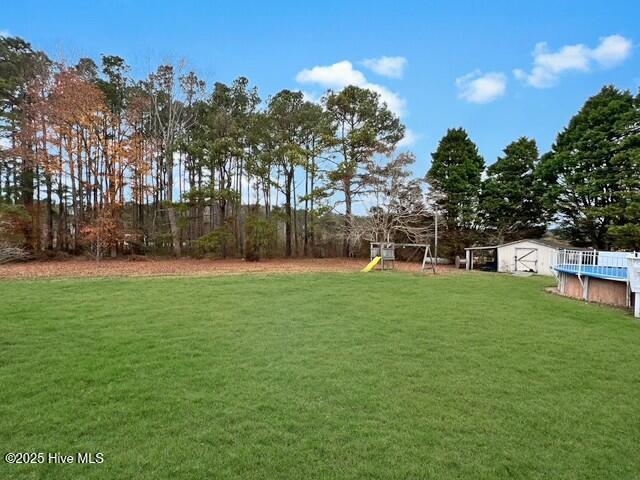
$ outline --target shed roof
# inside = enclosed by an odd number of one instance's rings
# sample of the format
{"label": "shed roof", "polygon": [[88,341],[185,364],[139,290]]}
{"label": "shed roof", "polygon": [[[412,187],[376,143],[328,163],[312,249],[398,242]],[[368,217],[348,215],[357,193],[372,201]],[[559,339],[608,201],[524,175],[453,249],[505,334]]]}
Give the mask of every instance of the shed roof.
{"label": "shed roof", "polygon": [[544,239],[521,239],[497,245],[487,246],[478,246],[465,248],[465,250],[481,250],[496,249],[502,247],[516,244],[526,242],[534,243],[551,248],[558,249],[568,248],[577,249],[579,248],[573,247],[569,245],[558,242],[553,241]]}

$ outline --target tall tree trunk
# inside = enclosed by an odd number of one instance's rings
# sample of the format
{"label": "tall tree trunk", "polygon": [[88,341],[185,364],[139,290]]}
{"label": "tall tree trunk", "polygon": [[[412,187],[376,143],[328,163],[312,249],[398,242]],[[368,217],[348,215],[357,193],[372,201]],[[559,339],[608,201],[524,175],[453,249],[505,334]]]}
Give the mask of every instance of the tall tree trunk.
{"label": "tall tree trunk", "polygon": [[[218,202],[218,211],[219,209],[218,215],[219,217],[217,222],[219,227],[221,227],[225,225],[226,215],[226,200],[222,199],[221,198]],[[211,227],[214,227],[213,222],[212,223]]]}
{"label": "tall tree trunk", "polygon": [[343,248],[344,248],[344,255],[348,257],[352,256],[351,246],[347,235],[352,224],[352,193],[350,188],[351,184],[350,179],[345,178],[343,181],[344,194],[345,198],[345,236]]}
{"label": "tall tree trunk", "polygon": [[304,213],[304,221],[303,232],[304,236],[303,243],[303,254],[306,258],[308,255],[308,241],[309,237],[308,232],[308,211],[309,177],[309,158],[307,158],[306,166],[305,171],[305,190]]}
{"label": "tall tree trunk", "polygon": [[73,218],[73,224],[74,228],[73,237],[73,253],[77,254],[79,247],[79,214],[77,193],[75,177],[76,167],[76,163],[74,162],[73,141],[73,136],[71,136],[67,139],[68,143],[68,147],[67,150],[69,158],[69,166],[71,189],[71,195]]}
{"label": "tall tree trunk", "polygon": [[294,252],[297,257],[299,254],[299,232],[297,218],[297,197],[295,177],[295,167],[291,167],[291,175],[293,187],[293,201],[292,224],[293,236]]}
{"label": "tall tree trunk", "polygon": [[242,156],[239,161],[238,182],[238,211],[236,215],[237,217],[236,221],[238,238],[238,249],[241,256],[244,256],[244,240],[242,214],[242,183],[244,164]]}
{"label": "tall tree trunk", "polygon": [[52,191],[52,182],[50,173],[45,173],[46,192],[47,212],[47,225],[46,250],[53,250],[53,214]]}
{"label": "tall tree trunk", "polygon": [[[56,246],[59,251],[63,250],[65,242],[64,241],[65,236],[64,227],[64,207],[63,182],[62,173],[60,172],[58,176],[58,192],[57,192],[59,200],[58,213],[57,238]],[[60,156],[62,155],[60,149]]]}
{"label": "tall tree trunk", "polygon": [[21,189],[21,197],[22,203],[26,211],[30,216],[29,221],[25,223],[24,231],[23,232],[25,240],[25,248],[33,251],[34,245],[34,240],[33,236],[34,208],[33,210],[34,202],[33,196],[34,190],[34,172],[33,163],[30,157],[32,153],[30,144],[28,148],[29,153],[28,157],[23,159],[23,162],[20,175]]}
{"label": "tall tree trunk", "polygon": [[35,239],[35,249],[40,252],[42,248],[41,241],[42,237],[41,226],[41,211],[40,190],[41,188],[40,171],[39,165],[36,165],[35,172],[36,195],[35,197],[36,201],[35,216],[35,227],[34,231]]}
{"label": "tall tree trunk", "polygon": [[285,197],[285,217],[286,215],[285,224],[285,254],[288,258],[292,256],[292,210],[291,206],[292,186],[292,176],[289,172],[285,167],[286,182]]}
{"label": "tall tree trunk", "polygon": [[177,258],[181,256],[180,234],[177,223],[176,213],[173,204],[173,163],[168,152],[166,156],[167,178],[167,190],[168,214],[174,254]]}
{"label": "tall tree trunk", "polygon": [[315,157],[312,157],[310,187],[311,192],[310,207],[311,220],[310,227],[310,240],[312,252],[314,252],[315,248],[315,233],[314,229],[315,225],[314,206],[314,192],[315,184],[314,186],[315,178]]}

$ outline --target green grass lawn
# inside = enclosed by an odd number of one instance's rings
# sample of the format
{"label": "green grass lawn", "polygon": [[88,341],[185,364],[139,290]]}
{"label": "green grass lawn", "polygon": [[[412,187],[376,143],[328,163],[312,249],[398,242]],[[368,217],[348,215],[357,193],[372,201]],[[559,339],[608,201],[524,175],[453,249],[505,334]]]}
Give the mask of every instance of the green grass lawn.
{"label": "green grass lawn", "polygon": [[102,465],[9,465],[0,461],[0,478],[256,479],[443,478],[485,479],[506,478],[640,479],[640,324],[624,312],[565,299],[543,292],[550,279],[476,274],[438,277],[393,273],[229,277],[12,281],[0,281],[0,451],[68,452],[103,452]]}

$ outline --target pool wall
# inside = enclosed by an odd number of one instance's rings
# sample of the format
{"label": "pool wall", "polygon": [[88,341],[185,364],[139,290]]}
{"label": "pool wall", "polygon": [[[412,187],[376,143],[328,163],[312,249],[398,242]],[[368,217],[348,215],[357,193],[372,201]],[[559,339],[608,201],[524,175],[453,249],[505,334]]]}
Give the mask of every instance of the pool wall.
{"label": "pool wall", "polygon": [[558,272],[558,290],[562,295],[573,298],[616,306],[623,307],[632,307],[632,295],[630,295],[627,283],[615,280],[600,279],[595,277],[583,276],[581,282],[577,275],[563,272]]}

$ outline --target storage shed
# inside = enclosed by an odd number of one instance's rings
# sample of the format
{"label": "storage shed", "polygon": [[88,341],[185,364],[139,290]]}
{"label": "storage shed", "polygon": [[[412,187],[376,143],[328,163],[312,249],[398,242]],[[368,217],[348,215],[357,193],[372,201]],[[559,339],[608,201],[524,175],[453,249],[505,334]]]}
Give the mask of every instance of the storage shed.
{"label": "storage shed", "polygon": [[545,275],[554,276],[554,264],[556,256],[556,252],[565,246],[549,241],[540,239],[524,239],[516,241],[510,242],[499,245],[475,247],[466,248],[466,269],[471,271],[474,267],[474,255],[479,252],[493,251],[495,255],[494,266],[494,270],[500,272],[530,272]]}

